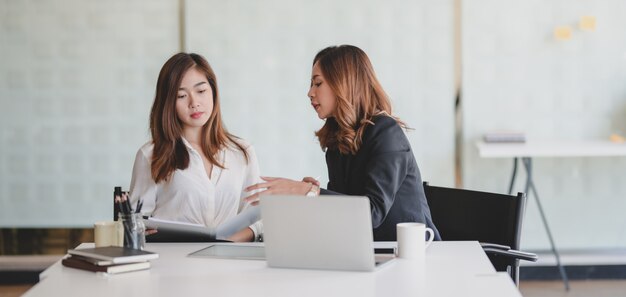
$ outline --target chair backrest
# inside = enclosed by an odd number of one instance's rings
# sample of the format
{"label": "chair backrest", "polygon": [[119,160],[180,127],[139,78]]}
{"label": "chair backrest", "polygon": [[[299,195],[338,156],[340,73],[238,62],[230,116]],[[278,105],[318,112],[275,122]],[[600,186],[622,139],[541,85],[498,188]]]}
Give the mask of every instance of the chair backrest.
{"label": "chair backrest", "polygon": [[[424,182],[424,188],[434,224],[438,227],[442,240],[452,241],[457,240],[476,240],[480,242],[500,244],[508,246],[512,249],[519,250],[521,230],[526,200],[525,194],[519,192],[516,196],[451,188],[431,186]],[[497,271],[506,271],[517,266],[517,261],[506,257],[488,256]],[[516,272],[508,271],[514,276]]]}

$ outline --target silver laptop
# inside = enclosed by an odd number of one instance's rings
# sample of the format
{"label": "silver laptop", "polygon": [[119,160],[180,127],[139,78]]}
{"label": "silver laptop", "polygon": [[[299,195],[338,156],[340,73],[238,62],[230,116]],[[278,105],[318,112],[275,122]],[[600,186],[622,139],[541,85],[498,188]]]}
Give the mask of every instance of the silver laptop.
{"label": "silver laptop", "polygon": [[268,266],[273,267],[317,269],[363,271],[372,271],[378,266],[393,259],[393,255],[382,255],[375,257],[373,246],[373,237],[371,220],[370,203],[368,197],[348,196],[325,196],[313,197],[291,196],[263,196],[260,201],[264,230],[265,253]]}

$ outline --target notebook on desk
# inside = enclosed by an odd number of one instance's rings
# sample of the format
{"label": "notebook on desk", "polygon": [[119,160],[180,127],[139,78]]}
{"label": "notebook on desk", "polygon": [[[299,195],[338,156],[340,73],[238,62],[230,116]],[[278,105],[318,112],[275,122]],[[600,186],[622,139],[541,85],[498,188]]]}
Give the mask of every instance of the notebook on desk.
{"label": "notebook on desk", "polygon": [[69,249],[67,254],[76,255],[93,259],[105,261],[110,261],[111,264],[116,264],[131,263],[150,260],[158,258],[159,255],[157,253],[141,250],[127,248],[114,246],[110,246],[106,247],[87,248],[77,249]]}
{"label": "notebook on desk", "polygon": [[350,196],[325,196],[313,197],[291,196],[263,196],[260,201],[264,230],[265,254],[268,266],[273,267],[363,271],[371,271],[393,259],[393,255],[374,255],[373,238],[369,198],[364,197]]}

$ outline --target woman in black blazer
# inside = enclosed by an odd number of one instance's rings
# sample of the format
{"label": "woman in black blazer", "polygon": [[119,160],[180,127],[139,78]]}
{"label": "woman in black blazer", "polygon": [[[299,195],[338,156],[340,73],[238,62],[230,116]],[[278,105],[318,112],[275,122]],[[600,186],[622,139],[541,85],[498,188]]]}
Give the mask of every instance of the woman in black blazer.
{"label": "woman in black blazer", "polygon": [[320,52],[314,57],[310,90],[308,94],[311,104],[321,119],[326,119],[326,123],[316,134],[322,147],[325,151],[329,177],[328,190],[319,188],[319,181],[306,176],[301,182],[282,178],[264,178],[265,182],[248,187],[247,191],[266,189],[246,198],[249,202],[256,203],[260,194],[297,194],[311,196],[330,194],[338,194],[366,196],[370,199],[374,237],[375,241],[396,241],[396,224],[402,222],[421,222],[434,230],[436,240],[440,239],[438,232],[432,221],[429,208],[426,200],[419,170],[410,145],[403,131],[406,126],[402,121],[392,115],[390,101],[376,77],[369,58],[362,50],[352,45],[330,46]]}

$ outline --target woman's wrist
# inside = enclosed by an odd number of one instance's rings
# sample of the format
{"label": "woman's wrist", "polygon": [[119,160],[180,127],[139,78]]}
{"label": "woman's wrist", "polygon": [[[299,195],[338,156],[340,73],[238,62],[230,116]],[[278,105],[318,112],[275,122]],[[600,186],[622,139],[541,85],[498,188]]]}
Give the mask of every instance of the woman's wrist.
{"label": "woman's wrist", "polygon": [[312,184],[308,182],[301,182],[302,184],[302,189],[304,189],[300,192],[304,195],[306,195],[311,189]]}
{"label": "woman's wrist", "polygon": [[308,197],[314,197],[319,196],[320,190],[319,186],[318,186],[313,183],[306,182],[309,185],[308,190],[305,195]]}

